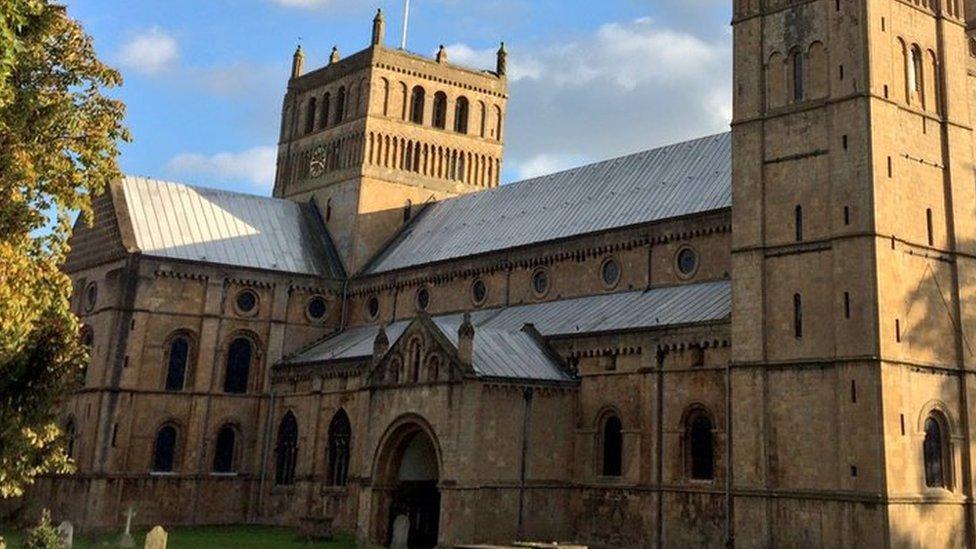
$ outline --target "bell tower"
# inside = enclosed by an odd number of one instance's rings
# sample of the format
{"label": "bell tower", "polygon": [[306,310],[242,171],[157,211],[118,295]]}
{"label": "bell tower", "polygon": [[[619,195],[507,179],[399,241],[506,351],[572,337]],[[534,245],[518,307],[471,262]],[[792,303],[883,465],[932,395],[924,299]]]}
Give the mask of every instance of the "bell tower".
{"label": "bell tower", "polygon": [[345,59],[335,47],[327,65],[305,74],[305,54],[297,51],[283,106],[274,196],[305,202],[314,200],[350,275],[360,271],[426,203],[495,187],[500,183],[507,94],[504,47],[499,53],[498,71],[475,70],[451,64],[443,46],[434,59],[384,46],[385,17],[378,11],[372,26],[371,46]]}
{"label": "bell tower", "polygon": [[733,358],[731,382],[734,525],[736,541],[745,546],[974,546],[972,507],[972,421],[976,335],[976,204],[971,110],[974,94],[974,64],[967,38],[963,0],[735,0],[734,15],[733,226]]}

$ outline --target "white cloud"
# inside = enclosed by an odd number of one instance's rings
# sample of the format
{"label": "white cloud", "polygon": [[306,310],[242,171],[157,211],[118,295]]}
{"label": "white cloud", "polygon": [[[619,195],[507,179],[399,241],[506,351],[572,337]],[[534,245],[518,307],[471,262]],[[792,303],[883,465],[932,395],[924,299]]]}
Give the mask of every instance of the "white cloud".
{"label": "white cloud", "polygon": [[245,181],[260,189],[267,191],[272,188],[275,174],[277,149],[272,146],[261,146],[238,152],[223,152],[209,156],[192,153],[183,153],[172,158],[167,165],[168,171],[177,175],[205,176],[221,181]]}
{"label": "white cloud", "polygon": [[[514,44],[509,45],[509,99],[506,159],[513,172],[523,177],[561,169],[590,160],[609,158],[667,143],[728,130],[731,114],[731,39],[726,30],[717,30],[707,38],[662,25],[646,17],[632,21],[606,24],[571,41],[537,46]],[[481,68],[494,67],[495,48],[475,49],[463,43],[447,47],[450,61]]]}
{"label": "white cloud", "polygon": [[274,3],[283,6],[288,7],[311,8],[323,7],[330,3],[330,0],[270,0]]}
{"label": "white cloud", "polygon": [[121,64],[130,69],[144,74],[155,75],[174,67],[179,58],[179,43],[161,27],[153,27],[142,32],[123,45],[118,57]]}
{"label": "white cloud", "polygon": [[519,180],[524,180],[565,170],[586,163],[588,159],[584,157],[570,155],[548,154],[540,154],[519,163],[516,167],[516,172]]}

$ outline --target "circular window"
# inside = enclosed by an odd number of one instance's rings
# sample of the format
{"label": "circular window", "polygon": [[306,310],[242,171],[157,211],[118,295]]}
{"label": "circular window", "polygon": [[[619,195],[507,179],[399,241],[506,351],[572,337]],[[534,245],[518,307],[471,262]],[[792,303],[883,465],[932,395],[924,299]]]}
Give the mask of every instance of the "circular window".
{"label": "circular window", "polygon": [[690,248],[683,248],[676,254],[676,261],[677,269],[680,275],[687,278],[695,274],[698,266],[698,257],[696,252]]}
{"label": "circular window", "polygon": [[320,320],[324,318],[328,309],[326,300],[320,296],[315,296],[308,303],[306,311],[308,318],[312,320]]}
{"label": "circular window", "polygon": [[426,311],[429,305],[430,299],[430,294],[428,288],[422,288],[418,290],[416,298],[416,303],[418,310]]}
{"label": "circular window", "polygon": [[483,280],[479,278],[472,283],[472,298],[475,304],[478,305],[483,304],[487,296],[487,287]]}
{"label": "circular window", "polygon": [[88,284],[85,290],[85,309],[90,312],[94,309],[97,302],[97,284],[93,282]]}
{"label": "circular window", "polygon": [[532,280],[532,287],[535,294],[540,297],[545,295],[549,289],[549,274],[547,270],[543,269],[538,269],[533,273]]}
{"label": "circular window", "polygon": [[257,307],[258,299],[257,295],[252,290],[245,290],[238,293],[235,302],[238,312],[247,315],[254,313]]}
{"label": "circular window", "polygon": [[613,259],[608,259],[603,264],[601,270],[602,280],[607,287],[615,287],[619,281],[621,274],[621,270],[619,264]]}
{"label": "circular window", "polygon": [[370,319],[374,319],[378,317],[379,311],[379,302],[377,296],[371,296],[367,302],[366,307],[366,311]]}

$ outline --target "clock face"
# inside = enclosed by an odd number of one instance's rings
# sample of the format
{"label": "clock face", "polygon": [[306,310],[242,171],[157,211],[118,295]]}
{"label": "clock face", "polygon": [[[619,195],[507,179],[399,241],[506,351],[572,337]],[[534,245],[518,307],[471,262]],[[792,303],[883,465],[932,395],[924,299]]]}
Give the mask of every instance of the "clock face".
{"label": "clock face", "polygon": [[326,169],[326,151],[324,147],[320,146],[314,149],[311,155],[310,160],[309,173],[312,178],[317,178],[323,175]]}

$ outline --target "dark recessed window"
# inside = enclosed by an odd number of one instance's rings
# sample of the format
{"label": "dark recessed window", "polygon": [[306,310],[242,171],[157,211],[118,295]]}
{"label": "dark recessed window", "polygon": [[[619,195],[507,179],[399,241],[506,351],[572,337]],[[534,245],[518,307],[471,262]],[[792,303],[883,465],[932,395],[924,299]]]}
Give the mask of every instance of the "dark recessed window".
{"label": "dark recessed window", "polygon": [[326,300],[320,296],[316,296],[310,300],[307,306],[307,315],[312,320],[320,320],[325,317],[328,309]]}
{"label": "dark recessed window", "polygon": [[213,472],[218,473],[230,473],[234,472],[234,460],[236,437],[235,429],[231,425],[226,425],[221,428],[218,434],[215,447],[213,466]]}
{"label": "dark recessed window", "polygon": [[622,422],[617,416],[609,416],[605,421],[603,426],[602,441],[602,466],[601,471],[603,476],[614,477],[618,477],[622,475],[622,461],[623,445]]}
{"label": "dark recessed window", "polygon": [[422,311],[426,311],[429,305],[430,299],[430,294],[428,288],[421,288],[417,294],[416,300],[417,308]]}
{"label": "dark recessed window", "polygon": [[236,305],[239,312],[245,314],[249,314],[255,311],[258,299],[256,294],[248,289],[237,294],[236,301]]}
{"label": "dark recessed window", "polygon": [[96,283],[92,282],[86,287],[85,294],[85,308],[88,313],[94,309],[97,302],[97,287]]}
{"label": "dark recessed window", "polygon": [[605,261],[602,267],[602,279],[605,285],[609,287],[613,287],[619,282],[621,271],[619,264],[614,259],[610,259]]}
{"label": "dark recessed window", "polygon": [[477,279],[472,285],[472,297],[476,305],[477,304],[482,304],[485,300],[487,296],[487,287],[482,279]]}
{"label": "dark recessed window", "polygon": [[165,387],[165,391],[182,391],[184,387],[189,357],[190,343],[187,337],[183,336],[178,336],[171,340],[169,351],[169,356]]}
{"label": "dark recessed window", "polygon": [[549,273],[544,269],[539,269],[533,273],[532,284],[533,290],[537,296],[543,296],[549,291]]}
{"label": "dark recessed window", "polygon": [[694,274],[698,265],[698,258],[696,252],[688,247],[679,251],[677,258],[677,265],[679,273],[684,276],[690,276]]}
{"label": "dark recessed window", "polygon": [[375,319],[379,313],[379,302],[377,297],[374,296],[368,299],[367,306],[367,311],[368,315],[371,319]]}
{"label": "dark recessed window", "polygon": [[249,377],[249,372],[253,356],[253,346],[250,340],[243,337],[239,337],[232,342],[228,348],[225,375],[224,392],[234,394],[242,394],[247,392]]}
{"label": "dark recessed window", "polygon": [[175,464],[175,456],[178,432],[175,427],[171,425],[164,425],[157,433],[154,446],[152,472],[173,472]]}

